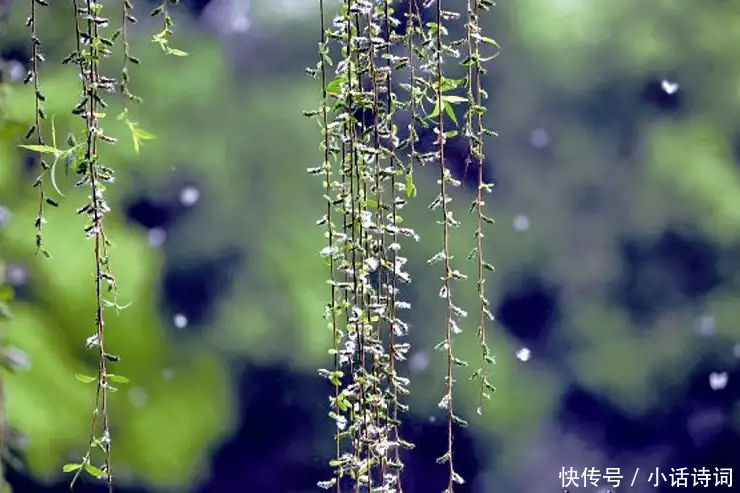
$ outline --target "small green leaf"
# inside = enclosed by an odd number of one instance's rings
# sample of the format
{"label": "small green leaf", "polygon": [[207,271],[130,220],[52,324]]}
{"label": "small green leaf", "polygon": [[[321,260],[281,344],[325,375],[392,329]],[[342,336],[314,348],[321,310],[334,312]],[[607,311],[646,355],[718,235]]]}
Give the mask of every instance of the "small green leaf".
{"label": "small green leaf", "polygon": [[405,192],[407,198],[411,198],[416,196],[416,188],[414,183],[412,174],[407,174],[405,178]]}
{"label": "small green leaf", "polygon": [[139,127],[137,123],[129,120],[127,122],[132,135],[134,149],[137,154],[139,154],[140,150],[141,141],[146,140],[152,140],[156,138],[155,135]]}
{"label": "small green leaf", "polygon": [[26,149],[34,152],[38,152],[44,154],[52,154],[57,155],[60,151],[56,148],[51,146],[45,145],[37,145],[31,144],[25,145],[19,145],[18,147]]}
{"label": "small green leaf", "polygon": [[167,53],[171,55],[180,57],[184,57],[190,55],[186,52],[178,49],[171,48],[167,48]]}
{"label": "small green leaf", "polygon": [[442,93],[443,93],[461,86],[465,83],[466,79],[451,79],[445,78],[440,85],[435,83],[434,87],[440,87]]}
{"label": "small green leaf", "polygon": [[75,379],[83,383],[91,383],[96,381],[98,379],[95,377],[77,373],[79,374],[75,374]]}
{"label": "small green leaf", "polygon": [[[52,185],[56,191],[59,195],[64,196],[64,195],[61,191],[56,181],[56,166],[58,162],[60,155],[56,155],[56,156],[52,164],[50,172],[50,176]],[[65,161],[66,163],[66,158]]]}
{"label": "small green leaf", "polygon": [[342,412],[346,412],[350,407],[351,406],[344,395],[345,394],[340,394],[338,399],[337,400],[337,405]]}
{"label": "small green leaf", "polygon": [[333,385],[338,386],[342,385],[341,384],[341,380],[344,375],[345,374],[341,371],[335,371],[330,374],[329,379]]}
{"label": "small green leaf", "polygon": [[450,95],[443,95],[442,98],[445,102],[448,102],[452,104],[463,103],[468,101],[469,100],[465,98],[460,96]]}
{"label": "small green leaf", "polygon": [[134,130],[138,137],[142,140],[151,140],[156,139],[156,136],[153,134],[136,125]]}
{"label": "small green leaf", "polygon": [[341,90],[341,80],[338,78],[329,82],[326,87],[326,92],[329,94],[340,94]]}
{"label": "small green leaf", "polygon": [[106,377],[108,381],[116,383],[129,383],[129,379],[123,376],[114,374],[107,374]]}
{"label": "small green leaf", "polygon": [[457,125],[459,125],[457,118],[451,105],[445,98],[444,102],[444,106],[445,112],[452,121]]}
{"label": "small green leaf", "polygon": [[89,463],[85,463],[84,466],[85,470],[91,475],[99,479],[104,477],[106,476],[105,472]]}
{"label": "small green leaf", "polygon": [[82,464],[76,464],[68,463],[70,464],[65,464],[62,469],[65,473],[75,472],[83,467]]}
{"label": "small green leaf", "polygon": [[481,42],[494,46],[499,47],[498,43],[493,39],[488,37],[483,36],[479,36],[478,38]]}
{"label": "small green leaf", "polygon": [[436,117],[440,114],[441,110],[441,102],[442,101],[439,100],[435,101],[434,107],[432,111],[428,116],[428,119],[432,119]]}

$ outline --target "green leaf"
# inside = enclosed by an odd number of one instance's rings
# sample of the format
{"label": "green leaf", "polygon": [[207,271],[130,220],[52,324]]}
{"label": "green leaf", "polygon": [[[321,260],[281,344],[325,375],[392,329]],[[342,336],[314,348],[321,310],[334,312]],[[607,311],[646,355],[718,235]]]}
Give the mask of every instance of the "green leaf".
{"label": "green leaf", "polygon": [[23,144],[25,145],[19,145],[18,147],[26,149],[34,152],[38,152],[44,154],[51,154],[55,155],[62,151],[54,147],[46,145],[41,145],[27,144],[29,145]]}
{"label": "green leaf", "polygon": [[106,475],[102,470],[93,465],[89,463],[85,463],[84,466],[85,470],[91,475],[99,479],[105,477]]}
{"label": "green leaf", "polygon": [[114,374],[107,374],[106,377],[108,381],[116,383],[129,383],[129,379],[123,376]]}
{"label": "green leaf", "polygon": [[444,106],[445,112],[448,116],[455,124],[459,126],[459,124],[453,109],[452,107],[447,100],[444,100]]}
{"label": "green leaf", "polygon": [[138,126],[138,123],[128,120],[127,119],[127,124],[132,134],[133,144],[135,152],[139,155],[140,149],[141,141],[148,140],[152,140],[156,138],[155,135],[145,130]]}
{"label": "green leaf", "polygon": [[339,396],[337,400],[337,405],[342,412],[346,412],[351,406],[351,405],[347,400],[344,394],[339,394]]}
{"label": "green leaf", "polygon": [[416,188],[414,183],[412,174],[407,174],[405,178],[405,189],[406,197],[409,198],[415,197],[416,193]]}
{"label": "green leaf", "polygon": [[338,386],[342,385],[341,384],[341,380],[344,375],[345,374],[341,371],[335,371],[330,374],[329,379],[333,385]]}
{"label": "green leaf", "polygon": [[135,132],[140,140],[151,140],[156,139],[156,136],[153,134],[136,125],[135,128]]}
{"label": "green leaf", "polygon": [[75,374],[75,379],[83,383],[91,383],[97,381],[96,377],[86,375],[77,373],[79,374]]}
{"label": "green leaf", "polygon": [[481,42],[494,46],[499,47],[498,43],[493,39],[485,36],[479,36],[477,37]]}
{"label": "green leaf", "polygon": [[171,48],[167,48],[167,53],[171,55],[180,57],[184,57],[190,55],[186,52],[178,49]]}
{"label": "green leaf", "polygon": [[74,472],[82,468],[82,464],[78,464],[68,463],[63,466],[62,470],[66,473]]}
{"label": "green leaf", "polygon": [[465,83],[466,79],[449,79],[445,78],[440,85],[435,83],[434,88],[439,87],[442,89],[439,91],[443,93],[461,86]]}
{"label": "green leaf", "polygon": [[442,97],[443,101],[448,102],[452,104],[463,103],[468,101],[468,99],[460,96],[450,95],[443,95]]}
{"label": "green leaf", "polygon": [[326,87],[326,92],[329,94],[340,94],[341,90],[341,80],[338,78],[329,82]]}
{"label": "green leaf", "polygon": [[439,115],[441,110],[441,102],[442,101],[439,100],[435,101],[434,107],[432,111],[428,116],[428,119],[433,119]]}
{"label": "green leaf", "polygon": [[[55,190],[59,195],[64,196],[59,187],[56,181],[56,166],[58,162],[60,156],[61,155],[57,154],[52,164],[50,172],[50,176],[52,185]],[[65,161],[66,163],[66,158]]]}

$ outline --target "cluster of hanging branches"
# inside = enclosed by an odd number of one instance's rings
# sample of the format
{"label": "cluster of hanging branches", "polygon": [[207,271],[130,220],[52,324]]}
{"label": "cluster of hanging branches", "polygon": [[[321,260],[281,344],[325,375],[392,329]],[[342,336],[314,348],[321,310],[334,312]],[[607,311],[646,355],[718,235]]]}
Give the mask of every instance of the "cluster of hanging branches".
{"label": "cluster of hanging branches", "polygon": [[[94,260],[93,288],[95,297],[92,334],[85,341],[86,347],[98,353],[97,376],[77,374],[76,379],[84,383],[95,383],[96,387],[90,437],[86,451],[79,462],[64,465],[63,471],[74,474],[72,486],[82,472],[107,482],[109,492],[113,491],[112,469],[110,457],[112,442],[109,421],[109,393],[117,389],[111,384],[129,382],[126,378],[109,371],[110,364],[119,361],[119,356],[105,349],[105,308],[123,309],[116,300],[116,280],[112,270],[109,249],[111,242],[106,234],[105,216],[111,210],[105,198],[106,187],[114,181],[115,173],[106,163],[103,146],[116,144],[117,139],[104,131],[102,124],[109,106],[105,99],[107,93],[119,93],[122,101],[118,119],[124,121],[130,131],[136,153],[142,141],[154,138],[130,118],[129,103],[142,100],[130,91],[130,67],[141,63],[131,52],[129,28],[138,21],[132,14],[133,6],[131,0],[122,0],[112,22],[107,16],[112,7],[93,0],[70,0],[73,14],[69,18],[69,31],[75,35],[74,50],[60,62],[75,69],[80,81],[78,103],[69,111],[82,120],[82,131],[71,129],[63,143],[57,141],[57,130],[54,123],[54,115],[48,116],[45,110],[46,96],[43,90],[42,64],[46,61],[42,47],[42,35],[38,27],[43,11],[49,7],[49,0],[31,0],[26,24],[29,30],[32,49],[30,65],[24,84],[32,86],[35,97],[34,121],[24,137],[34,143],[19,146],[40,154],[39,164],[40,172],[33,186],[39,190],[38,212],[35,220],[37,253],[52,257],[44,242],[44,225],[46,221],[46,207],[59,207],[64,196],[55,179],[58,166],[79,176],[75,186],[89,191],[88,200],[75,210],[77,214],[89,218],[83,235],[91,241]],[[151,37],[167,55],[186,56],[186,52],[170,47],[173,22],[168,10],[168,4],[177,4],[179,0],[164,0],[151,12],[151,16],[162,18],[162,29]],[[115,77],[104,74],[104,68],[117,58],[120,76]]]}
{"label": "cluster of hanging branches", "polygon": [[[496,55],[483,56],[482,46],[497,48],[496,42],[482,33],[478,16],[495,5],[493,0],[468,0],[465,14],[445,9],[443,0],[409,0],[405,7],[390,0],[341,0],[339,13],[329,24],[324,0],[320,0],[320,63],[308,72],[322,80],[322,108],[305,114],[318,117],[322,130],[323,165],[308,171],[322,177],[327,212],[316,222],[326,229],[327,246],[321,252],[328,262],[330,299],[325,313],[333,338],[333,368],[319,370],[333,385],[329,413],[335,423],[333,477],[318,486],[339,491],[402,492],[403,449],[414,448],[402,435],[403,396],[409,393],[410,380],[402,375],[401,366],[411,348],[405,338],[410,328],[401,315],[411,307],[402,297],[403,286],[411,282],[401,244],[420,239],[415,231],[403,223],[401,211],[416,194],[414,169],[424,166],[438,166],[438,193],[429,207],[440,223],[439,252],[427,261],[440,271],[439,297],[444,300],[446,314],[436,348],[443,353],[446,367],[444,387],[439,405],[447,415],[447,446],[437,461],[448,469],[447,493],[465,481],[456,471],[453,450],[453,427],[467,424],[455,411],[455,369],[469,365],[455,354],[454,338],[463,331],[467,312],[454,301],[455,283],[467,279],[450,248],[450,235],[461,224],[452,214],[450,189],[461,186],[447,168],[444,141],[462,135],[468,146],[467,166],[477,169],[478,185],[470,210],[475,216],[475,246],[467,257],[474,260],[478,297],[476,326],[481,348],[480,365],[470,376],[479,381],[479,414],[494,388],[488,378],[488,366],[494,362],[486,342],[485,326],[491,315],[485,291],[484,271],[494,269],[484,258],[483,225],[494,221],[482,212],[492,185],[483,182],[483,137],[495,134],[483,127],[486,93],[482,86],[483,64]],[[141,62],[130,52],[128,27],[135,22],[131,0],[123,0],[113,28],[102,4],[91,0],[71,0],[74,14],[69,21],[76,40],[75,49],[61,63],[75,67],[80,79],[80,100],[70,111],[83,120],[82,132],[69,131],[64,144],[58,145],[53,116],[47,116],[40,68],[45,61],[38,21],[49,0],[31,0],[27,24],[32,45],[31,67],[23,83],[32,85],[35,96],[35,120],[24,137],[33,141],[20,147],[39,153],[40,174],[33,185],[39,192],[38,213],[35,223],[37,252],[50,257],[44,242],[45,208],[59,206],[64,195],[54,179],[57,165],[78,174],[77,186],[89,190],[88,201],[76,210],[89,219],[83,234],[91,240],[94,259],[94,329],[85,346],[98,352],[98,376],[75,375],[80,382],[97,384],[89,444],[80,462],[63,466],[76,480],[83,471],[107,482],[109,492],[113,490],[108,394],[127,379],[108,370],[120,358],[105,349],[104,311],[111,307],[119,309],[104,220],[110,209],[104,197],[106,186],[114,181],[114,171],[105,164],[103,145],[117,142],[102,129],[107,106],[103,94],[118,91],[124,104],[118,118],[127,122],[137,153],[141,142],[153,137],[130,118],[128,103],[141,101],[130,89],[130,67]],[[162,30],[151,39],[167,54],[184,57],[187,53],[168,46],[173,24],[167,8],[178,0],[164,0],[150,15],[162,17]],[[103,61],[114,56],[116,45],[121,56],[119,78],[103,75]],[[419,135],[422,128],[436,136],[431,150],[421,150]],[[465,35],[460,39],[449,39],[453,23],[462,23]],[[467,73],[461,78],[453,78],[455,64]],[[464,108],[464,120],[460,125],[458,108]]]}
{"label": "cluster of hanging branches", "polygon": [[[437,195],[428,208],[437,216],[441,234],[436,240],[440,249],[427,263],[440,270],[439,297],[444,300],[446,316],[440,327],[441,340],[435,348],[444,354],[446,372],[440,407],[447,413],[447,446],[436,461],[448,470],[447,493],[465,481],[456,470],[453,449],[454,427],[468,424],[456,413],[454,392],[457,371],[469,364],[455,354],[455,339],[464,329],[467,312],[455,302],[456,283],[468,278],[451,250],[450,236],[460,223],[453,215],[451,190],[462,185],[450,172],[445,155],[445,140],[462,136],[469,150],[465,166],[477,169],[477,188],[470,209],[475,218],[475,245],[467,258],[474,260],[478,296],[476,326],[481,349],[480,365],[469,377],[479,382],[479,414],[494,388],[488,377],[493,358],[486,342],[486,324],[493,319],[486,296],[484,272],[494,268],[484,258],[484,225],[494,221],[484,213],[485,196],[493,186],[483,181],[483,137],[495,134],[482,124],[487,94],[482,86],[483,64],[496,56],[497,42],[481,33],[480,14],[494,6],[493,0],[468,0],[465,14],[447,9],[449,0],[410,0],[402,5],[392,0],[341,0],[339,13],[329,22],[326,2],[319,0],[321,35],[318,66],[307,71],[322,82],[322,104],[318,110],[305,112],[306,116],[316,117],[322,130],[323,164],[307,171],[322,178],[326,212],[316,223],[325,229],[326,246],[321,253],[329,267],[329,301],[324,312],[332,335],[333,367],[318,371],[333,385],[329,415],[335,423],[333,477],[319,483],[320,488],[344,491],[402,492],[403,451],[414,447],[402,435],[402,416],[409,408],[403,401],[411,383],[400,369],[411,347],[405,339],[410,329],[402,314],[411,307],[402,297],[403,286],[411,282],[401,245],[407,241],[419,241],[419,236],[400,216],[405,205],[416,196],[414,173],[419,166],[438,167]],[[434,134],[432,150],[420,145],[420,132]],[[463,27],[464,37],[451,40],[452,27]],[[464,121],[458,121],[459,108],[464,108]],[[484,57],[485,46],[494,53]]]}

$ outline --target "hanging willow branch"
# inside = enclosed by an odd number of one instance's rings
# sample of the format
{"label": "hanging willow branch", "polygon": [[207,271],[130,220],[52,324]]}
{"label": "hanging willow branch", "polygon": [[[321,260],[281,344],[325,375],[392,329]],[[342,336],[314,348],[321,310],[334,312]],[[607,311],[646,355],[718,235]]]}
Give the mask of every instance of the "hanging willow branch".
{"label": "hanging willow branch", "polygon": [[[94,272],[94,332],[86,341],[86,347],[98,351],[98,376],[76,375],[77,380],[97,386],[88,447],[79,463],[65,464],[63,471],[73,473],[72,486],[83,471],[96,478],[106,481],[109,493],[113,491],[108,393],[116,390],[111,384],[128,382],[127,378],[108,372],[108,365],[119,360],[118,356],[106,350],[104,308],[122,309],[117,300],[116,280],[112,270],[109,254],[111,243],[106,234],[104,218],[111,209],[105,199],[106,186],[114,181],[114,171],[105,164],[99,144],[115,145],[117,139],[105,133],[101,125],[108,104],[103,98],[103,94],[119,91],[124,104],[119,119],[125,121],[131,133],[135,150],[138,154],[142,141],[155,138],[129,118],[129,101],[140,102],[140,98],[130,91],[129,64],[139,65],[139,60],[130,53],[128,25],[137,22],[132,14],[133,6],[131,0],[123,0],[119,28],[109,37],[110,22],[103,14],[103,4],[92,0],[72,0],[74,23],[70,31],[75,33],[75,50],[61,62],[76,66],[80,81],[80,100],[71,112],[84,121],[84,130],[78,140],[71,131],[66,137],[66,148],[58,147],[53,116],[50,124],[51,146],[44,143],[42,123],[47,118],[42,105],[46,100],[40,89],[40,63],[44,61],[37,29],[40,6],[48,6],[47,0],[32,0],[27,24],[31,33],[32,51],[31,68],[25,80],[26,85],[33,82],[35,97],[35,122],[26,133],[26,140],[36,136],[36,144],[26,144],[21,147],[41,154],[41,173],[33,185],[39,189],[39,209],[36,221],[36,249],[49,256],[43,244],[44,205],[59,206],[58,200],[49,196],[44,186],[47,177],[60,197],[64,195],[54,179],[57,164],[62,162],[66,170],[73,170],[79,177],[76,187],[89,189],[88,201],[75,212],[89,218],[83,234],[93,242]],[[167,10],[168,3],[176,4],[178,0],[165,0],[151,15],[162,15],[163,29],[152,38],[168,55],[187,56],[186,52],[169,47],[169,39],[173,22]],[[120,37],[123,57],[120,80],[101,74],[102,60],[112,56],[115,43]],[[54,159],[50,166],[45,159],[46,155]]]}
{"label": "hanging willow branch", "polygon": [[[319,371],[334,387],[329,414],[336,426],[332,479],[318,485],[338,491],[402,491],[402,449],[413,446],[400,437],[401,413],[408,410],[399,397],[408,392],[409,380],[398,373],[398,362],[404,360],[410,345],[399,340],[408,333],[408,325],[398,317],[397,310],[410,307],[400,299],[401,286],[411,281],[403,268],[407,259],[399,255],[403,238],[419,239],[413,229],[401,225],[400,209],[415,195],[414,164],[439,164],[439,193],[429,208],[441,211],[442,250],[428,261],[443,263],[441,297],[447,302],[444,340],[436,346],[446,354],[445,393],[439,405],[446,410],[448,422],[447,450],[437,461],[448,465],[448,492],[464,481],[453,467],[453,425],[467,424],[453,410],[454,367],[467,365],[453,353],[453,336],[460,333],[465,311],[452,301],[453,282],[467,277],[452,266],[450,236],[459,223],[452,214],[450,187],[459,187],[461,182],[453,177],[445,160],[445,140],[456,136],[457,120],[453,105],[467,104],[465,134],[478,167],[480,183],[476,204],[478,222],[485,220],[480,192],[491,187],[482,183],[482,97],[479,43],[483,38],[478,27],[478,11],[489,7],[492,2],[469,0],[465,39],[447,43],[447,24],[461,18],[460,14],[443,9],[442,0],[427,1],[422,5],[412,0],[402,14],[406,19],[406,32],[395,33],[400,24],[391,0],[343,0],[331,30],[325,24],[325,4],[319,0],[321,35],[318,65],[306,70],[322,82],[321,108],[303,114],[316,117],[323,135],[324,164],[308,172],[322,177],[327,211],[316,223],[325,228],[328,245],[321,251],[329,266],[330,301],[324,314],[332,331],[333,368]],[[476,59],[466,79],[454,79],[443,71],[444,58],[459,58],[462,44],[469,45],[465,65]],[[489,264],[483,260],[481,225],[477,225],[478,281],[481,314],[489,313],[483,289],[483,271]],[[434,133],[433,150],[422,152],[418,128]],[[486,364],[492,360],[485,342],[485,329],[480,321],[478,330]],[[405,112],[409,121],[407,137],[400,136],[398,121]],[[432,9],[434,21],[423,23],[422,9]],[[339,61],[333,66],[330,44],[336,45]],[[452,94],[457,88],[467,88],[468,98]],[[483,367],[476,375],[482,376],[486,388],[491,387]],[[406,101],[397,95],[398,87],[409,92]],[[333,220],[341,215],[341,232]],[[395,53],[399,48],[407,51],[403,57]]]}
{"label": "hanging willow branch", "polygon": [[[114,144],[115,139],[104,134],[99,124],[103,116],[100,110],[108,106],[102,98],[102,91],[113,92],[115,88],[115,80],[103,76],[100,72],[100,63],[103,57],[110,57],[112,42],[102,36],[102,30],[108,26],[108,21],[103,15],[103,5],[87,0],[84,6],[77,5],[75,25],[78,43],[71,59],[78,64],[83,98],[73,111],[85,121],[85,139],[81,146],[81,158],[78,164],[77,172],[81,177],[76,186],[90,188],[89,202],[79,209],[78,214],[86,214],[90,221],[85,228],[85,235],[93,240],[95,265],[94,287],[96,304],[95,309],[95,332],[87,341],[87,348],[97,348],[99,353],[96,397],[93,414],[91,436],[88,449],[75,473],[72,485],[83,469],[91,475],[107,481],[109,491],[112,492],[112,469],[110,459],[111,441],[108,411],[109,382],[116,380],[108,372],[105,346],[104,315],[104,288],[112,292],[115,288],[115,278],[110,269],[107,249],[110,244],[105,232],[104,217],[110,209],[104,198],[105,184],[113,181],[113,171],[102,164],[98,146],[99,142]],[[93,465],[92,451],[98,448],[102,453],[102,466]]]}
{"label": "hanging willow branch", "polygon": [[[323,167],[310,169],[310,173],[323,175],[328,211],[318,222],[327,228],[328,245],[321,253],[327,257],[332,277],[330,281],[332,301],[327,310],[334,336],[334,369],[320,371],[335,387],[330,415],[336,423],[334,478],[319,485],[344,491],[343,480],[354,492],[366,487],[378,491],[397,491],[400,487],[399,447],[411,445],[400,439],[398,413],[403,409],[398,396],[406,392],[407,381],[396,373],[396,361],[402,359],[409,346],[395,343],[397,338],[406,334],[406,325],[396,317],[396,308],[401,305],[397,284],[409,278],[402,269],[405,259],[399,256],[398,235],[416,236],[411,229],[398,227],[403,190],[395,180],[402,169],[394,155],[399,142],[391,119],[395,109],[391,95],[391,63],[381,63],[381,55],[390,55],[392,26],[390,2],[348,2],[334,21],[334,31],[322,29],[321,58],[316,69],[308,69],[311,74],[322,74],[322,109],[306,114],[319,116],[324,135],[325,162]],[[327,67],[332,66],[327,39],[338,41],[342,56],[330,82]],[[335,232],[332,214],[342,214],[342,233]],[[344,304],[339,306],[336,297],[336,287],[344,292]],[[341,176],[341,181],[331,181],[335,167]],[[341,271],[343,281],[336,281],[335,270]],[[321,2],[322,19],[326,15]]]}
{"label": "hanging willow branch", "polygon": [[[45,60],[41,50],[41,42],[37,31],[38,7],[48,7],[48,0],[30,0],[30,12],[26,23],[29,28],[32,46],[32,55],[30,60],[31,68],[24,80],[24,84],[33,83],[35,108],[34,115],[34,124],[26,131],[25,140],[36,136],[36,145],[40,147],[44,145],[42,123],[46,116],[43,103],[47,101],[40,88],[39,64]],[[51,256],[43,245],[43,226],[45,222],[44,209],[45,204],[55,205],[56,201],[46,195],[44,184],[45,175],[49,168],[48,164],[42,155],[40,161],[41,173],[34,182],[34,187],[39,188],[39,202],[37,216],[35,220],[37,253],[40,252],[47,257]]]}
{"label": "hanging willow branch", "polygon": [[469,209],[476,215],[475,246],[467,258],[475,258],[477,266],[478,320],[478,328],[477,333],[481,350],[481,358],[480,367],[472,375],[472,379],[478,379],[480,383],[478,395],[478,404],[477,413],[482,415],[484,403],[496,389],[488,378],[488,364],[495,364],[486,339],[486,322],[495,320],[485,291],[485,271],[494,271],[494,266],[485,260],[483,240],[485,236],[483,230],[483,224],[493,224],[494,220],[482,212],[485,205],[483,193],[491,193],[493,185],[484,182],[484,169],[483,136],[496,136],[496,133],[484,128],[482,118],[486,110],[483,101],[487,98],[487,94],[481,86],[481,78],[487,71],[481,64],[492,59],[497,55],[485,58],[481,56],[480,46],[482,42],[497,48],[498,44],[492,39],[482,35],[479,20],[480,10],[488,9],[491,5],[473,0],[468,0],[468,18],[466,24],[466,37],[468,48],[468,55],[461,63],[468,68],[467,89],[468,108],[464,133],[468,143],[469,158],[466,162],[466,175],[468,166],[472,160],[477,168],[477,179],[476,196]]}
{"label": "hanging willow branch", "polygon": [[455,17],[459,14],[442,11],[442,0],[436,0],[436,22],[428,26],[429,35],[434,37],[434,62],[430,71],[433,75],[434,105],[433,115],[436,119],[434,130],[436,150],[433,155],[440,165],[438,184],[440,188],[438,195],[429,207],[432,210],[441,209],[442,217],[439,223],[442,227],[442,249],[436,256],[443,262],[442,286],[439,291],[439,297],[446,301],[445,339],[435,347],[445,352],[446,360],[445,392],[438,406],[446,411],[447,419],[447,448],[444,454],[437,459],[438,464],[448,464],[448,479],[446,493],[452,493],[456,484],[463,484],[465,480],[455,471],[453,448],[453,424],[466,426],[466,422],[454,412],[454,366],[467,366],[465,361],[455,356],[453,349],[453,336],[462,333],[460,322],[467,314],[453,302],[452,281],[467,279],[465,275],[452,267],[451,262],[453,258],[450,245],[451,228],[458,228],[460,223],[454,219],[450,204],[452,199],[449,193],[449,186],[459,186],[460,182],[452,177],[450,170],[446,167],[445,152],[446,139],[454,136],[455,131],[445,132],[444,112],[452,113],[451,104],[457,100],[445,92],[455,86],[454,82],[444,76],[443,60],[446,56],[456,56],[457,52],[445,44],[443,40],[448,31],[442,22]]}

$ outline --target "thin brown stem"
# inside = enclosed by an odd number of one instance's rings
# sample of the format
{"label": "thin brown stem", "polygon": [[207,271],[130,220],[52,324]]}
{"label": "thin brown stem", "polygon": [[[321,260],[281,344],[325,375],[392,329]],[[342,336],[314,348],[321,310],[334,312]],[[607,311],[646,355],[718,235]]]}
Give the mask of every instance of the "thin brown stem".
{"label": "thin brown stem", "polygon": [[[330,301],[332,337],[332,345],[334,356],[334,372],[340,371],[339,349],[338,345],[339,339],[337,319],[336,296],[336,289],[334,284],[335,272],[334,233],[332,219],[331,185],[332,177],[332,167],[330,153],[330,144],[327,109],[327,92],[326,88],[327,77],[324,57],[329,55],[321,53],[320,66],[322,93],[322,118],[324,141],[325,192],[327,203],[326,217],[328,232],[329,260],[329,267],[331,280],[330,291]],[[319,0],[321,40],[322,51],[326,49],[326,43],[325,8],[323,0]],[[339,427],[335,424],[334,440],[335,444],[335,459],[339,462],[341,455],[341,440]],[[334,385],[334,403],[333,410],[337,418],[340,414],[339,399],[340,385]],[[338,468],[335,473],[335,489],[337,493],[341,492],[340,478],[341,472]]]}

